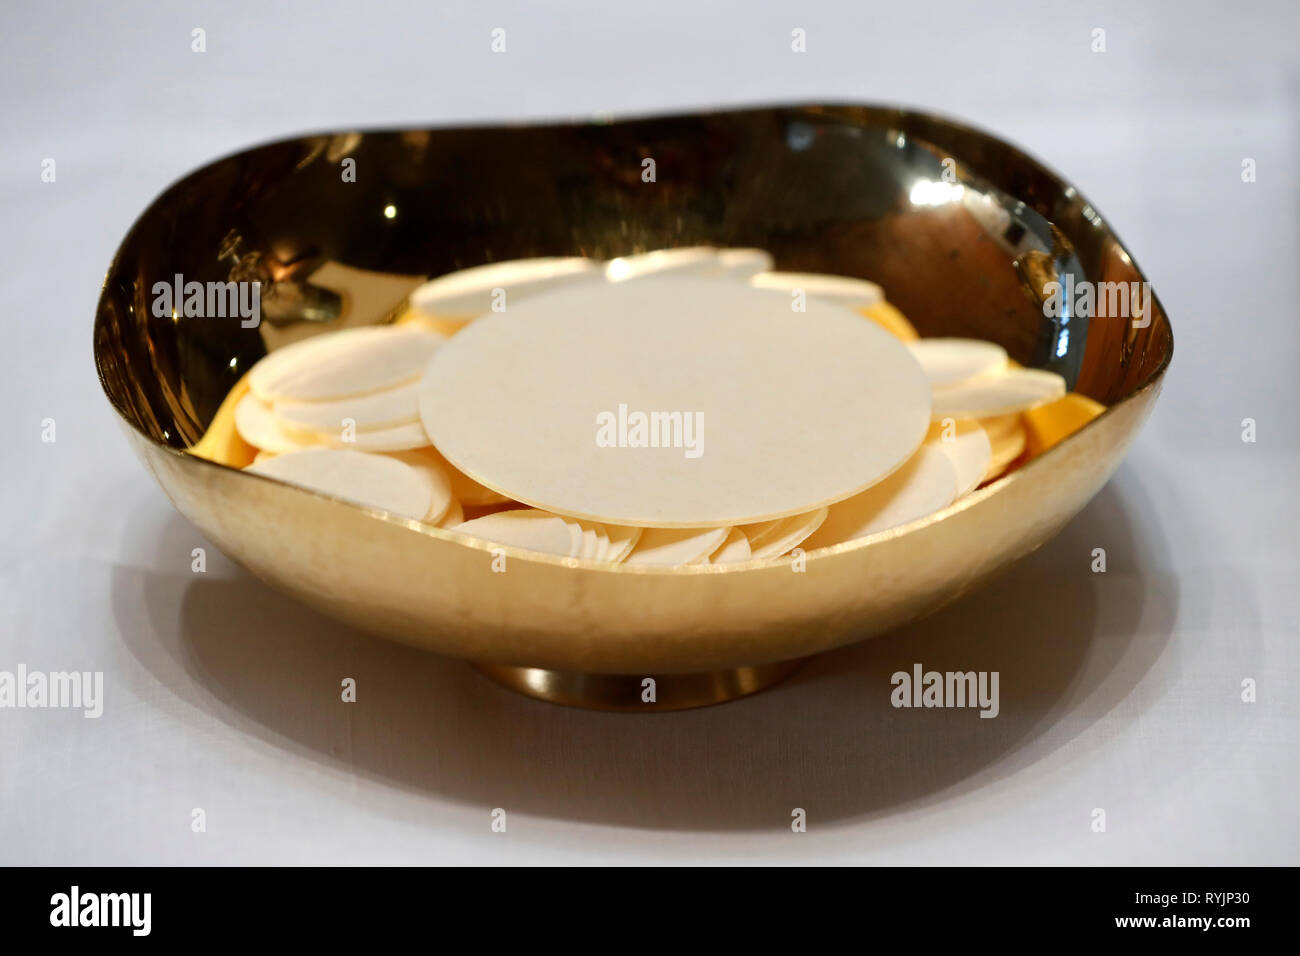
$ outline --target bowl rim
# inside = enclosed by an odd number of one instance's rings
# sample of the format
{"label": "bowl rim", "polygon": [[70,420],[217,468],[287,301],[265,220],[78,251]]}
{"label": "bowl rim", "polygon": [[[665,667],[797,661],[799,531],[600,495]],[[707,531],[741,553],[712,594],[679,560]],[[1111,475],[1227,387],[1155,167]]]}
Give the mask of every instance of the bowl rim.
{"label": "bowl rim", "polygon": [[[921,120],[944,125],[1012,152],[1051,181],[1062,192],[1069,191],[1099,214],[1106,234],[1124,254],[1140,281],[1147,282],[1147,276],[1107,218],[1075,185],[1026,150],[981,127],[931,110],[908,106],[836,100],[742,103],[698,109],[620,113],[595,113],[585,117],[530,118],[517,121],[492,121],[319,130],[263,140],[229,151],[169,182],[137,215],[119,243],[102,280],[96,306],[92,346],[97,343],[111,278],[116,274],[125,250],[149,214],[167,194],[196,174],[245,153],[292,142],[356,132],[362,135],[389,135],[409,132],[520,128],[585,127],[730,114],[807,111],[814,118],[852,125],[850,117],[834,115],[834,111],[856,110],[900,121]],[[157,449],[193,463],[195,467],[213,467],[363,512],[368,516],[473,550],[504,553],[510,559],[625,576],[727,575],[761,570],[789,563],[789,554],[720,565],[666,566],[613,564],[537,552],[452,531],[315,490],[295,486],[189,453],[191,448],[176,448],[141,430],[112,396],[98,347],[94,347],[94,360],[102,391],[123,424]],[[1007,474],[967,494],[938,511],[870,535],[806,552],[806,561],[821,561],[917,531],[980,503],[1019,480],[1037,474],[1043,460],[1059,455],[1063,447],[1123,406],[1159,387],[1172,361],[1174,342],[1172,322],[1153,289],[1150,297],[1165,322],[1169,345],[1157,366],[1129,392],[1068,436]]]}

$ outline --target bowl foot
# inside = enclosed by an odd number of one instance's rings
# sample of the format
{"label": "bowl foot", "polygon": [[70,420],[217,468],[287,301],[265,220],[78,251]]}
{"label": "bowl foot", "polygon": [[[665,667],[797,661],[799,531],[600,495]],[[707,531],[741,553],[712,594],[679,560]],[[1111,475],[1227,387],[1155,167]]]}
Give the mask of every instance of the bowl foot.
{"label": "bowl foot", "polygon": [[596,710],[630,712],[660,712],[695,708],[726,702],[766,689],[795,673],[809,658],[695,673],[644,675],[593,674],[476,662],[472,666],[497,683],[521,694],[561,705]]}

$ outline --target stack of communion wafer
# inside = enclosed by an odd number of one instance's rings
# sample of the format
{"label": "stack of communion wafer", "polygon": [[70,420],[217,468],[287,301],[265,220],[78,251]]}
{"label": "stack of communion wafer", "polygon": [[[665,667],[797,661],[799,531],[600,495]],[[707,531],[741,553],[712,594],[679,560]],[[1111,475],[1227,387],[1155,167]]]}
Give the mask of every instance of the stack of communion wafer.
{"label": "stack of communion wafer", "polygon": [[582,258],[531,259],[493,264],[441,276],[411,295],[411,310],[398,324],[325,333],[275,351],[252,368],[234,416],[238,434],[259,451],[248,471],[493,543],[609,565],[679,567],[764,560],[862,538],[930,515],[1003,473],[1023,454],[1026,439],[1020,413],[1063,396],[1066,383],[1054,373],[1015,368],[999,345],[968,339],[921,339],[875,284],[851,278],[776,272],[763,250],[696,248],[657,251],[601,263]]}

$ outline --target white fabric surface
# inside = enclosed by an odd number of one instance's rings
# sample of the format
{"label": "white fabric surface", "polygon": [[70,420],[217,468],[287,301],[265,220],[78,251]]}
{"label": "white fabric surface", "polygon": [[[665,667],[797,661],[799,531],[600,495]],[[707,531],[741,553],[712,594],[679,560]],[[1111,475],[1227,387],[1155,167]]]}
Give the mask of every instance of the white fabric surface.
{"label": "white fabric surface", "polygon": [[[8,4],[0,15],[2,274],[5,504],[0,509],[0,669],[104,670],[106,709],[97,721],[71,711],[0,710],[0,863],[464,862],[1293,863],[1300,861],[1297,501],[1297,193],[1299,9],[1294,3],[868,4],[520,4],[516,7],[242,2],[222,4]],[[190,573],[190,550],[207,542],[177,514],[131,454],[93,373],[90,332],[99,285],[118,241],[143,207],[170,182],[218,155],[267,139],[309,130],[673,110],[692,106],[819,100],[901,101],[966,119],[1019,143],[1079,185],[1133,248],[1172,318],[1178,348],[1162,399],[1114,481],[1058,538],[987,590],[921,624],[818,660],[781,689],[723,707],[648,718],[549,707],[499,690],[462,665],[362,637],[259,585],[210,548],[207,575]],[[1000,670],[1002,715],[891,709],[888,675],[920,661],[928,668]],[[358,678],[358,703],[338,703],[340,674]],[[1108,549],[1108,574],[1089,572],[1092,548]],[[507,29],[507,53],[490,53],[490,29]],[[808,833],[789,832],[793,807],[807,809]],[[1240,441],[1242,418],[1258,420],[1258,443]],[[807,30],[808,53],[789,52],[793,28]],[[207,53],[190,53],[192,28],[207,30]],[[1107,53],[1090,52],[1092,28],[1107,30]],[[1258,703],[1239,701],[1245,677],[1258,681]],[[1242,158],[1257,160],[1258,182],[1241,183]],[[57,159],[57,183],[40,182],[43,158]],[[507,833],[490,831],[494,807],[508,811]],[[57,443],[39,440],[45,417],[57,420]],[[190,831],[193,807],[207,811],[207,832]],[[1095,807],[1107,810],[1107,833],[1089,827]]]}

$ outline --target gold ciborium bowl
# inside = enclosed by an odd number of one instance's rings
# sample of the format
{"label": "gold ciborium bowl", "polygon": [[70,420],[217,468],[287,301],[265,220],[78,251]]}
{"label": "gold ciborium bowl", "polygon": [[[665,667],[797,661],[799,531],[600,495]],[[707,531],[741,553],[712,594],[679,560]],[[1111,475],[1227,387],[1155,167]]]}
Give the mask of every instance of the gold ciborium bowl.
{"label": "gold ciborium bowl", "polygon": [[[1171,328],[1157,299],[1138,296],[1124,315],[1079,308],[1068,293],[1048,307],[1054,289],[1139,287],[1146,279],[1105,221],[1075,188],[1011,145],[975,129],[923,113],[885,107],[813,105],[568,124],[403,130],[305,136],[245,150],[201,168],[165,191],[133,225],[108,270],[95,322],[95,356],[102,385],[137,453],[182,514],[251,573],[316,608],[371,633],[472,662],[494,678],[525,693],[568,704],[639,711],[711,704],[757,690],[817,653],[886,631],[960,596],[1045,542],[1085,505],[1110,476],[1154,403],[1172,354]],[[872,278],[924,336],[972,336],[1000,343],[1021,365],[1050,368],[1065,377],[1071,394],[1030,431],[1030,451],[1013,471],[930,517],[876,535],[787,560],[682,569],[606,566],[507,549],[508,573],[494,573],[487,545],[242,472],[231,446],[227,398],[256,359],[289,340],[352,323],[390,321],[401,311],[402,277],[430,277],[491,261],[549,255],[612,257],[646,249],[699,244],[768,249],[780,269]],[[178,277],[203,283],[255,278],[262,283],[262,321],[157,313],[154,286]],[[372,280],[342,291],[313,281],[324,263]]]}

